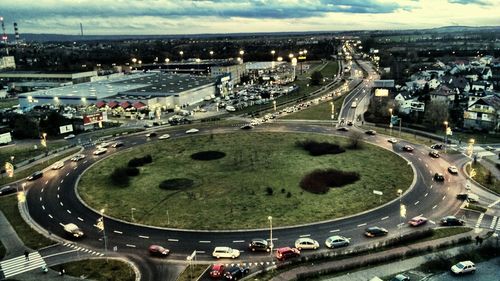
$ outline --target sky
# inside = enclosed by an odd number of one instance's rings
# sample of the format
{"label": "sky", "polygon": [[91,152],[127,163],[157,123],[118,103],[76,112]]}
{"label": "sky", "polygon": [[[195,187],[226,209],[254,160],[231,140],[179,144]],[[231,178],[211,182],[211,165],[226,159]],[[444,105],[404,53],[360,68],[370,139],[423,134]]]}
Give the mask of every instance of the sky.
{"label": "sky", "polygon": [[119,35],[142,34],[147,35],[260,32],[319,31],[394,29],[432,28],[436,27],[460,25],[475,26],[500,26],[500,0],[0,0],[0,16],[4,17],[7,33],[13,33],[13,21],[18,23],[20,33],[53,33],[75,35],[80,34],[80,22],[86,35]]}

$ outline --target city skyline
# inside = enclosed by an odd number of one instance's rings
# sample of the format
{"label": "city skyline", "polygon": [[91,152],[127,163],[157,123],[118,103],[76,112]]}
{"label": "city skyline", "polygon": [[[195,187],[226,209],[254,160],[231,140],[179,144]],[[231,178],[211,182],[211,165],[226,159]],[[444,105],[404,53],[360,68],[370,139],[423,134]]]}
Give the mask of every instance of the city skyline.
{"label": "city skyline", "polygon": [[408,29],[431,28],[445,26],[500,26],[500,20],[494,11],[500,9],[500,2],[491,0],[439,0],[435,1],[425,0],[421,1],[409,0],[398,1],[386,0],[340,0],[336,1],[320,0],[292,1],[246,1],[224,0],[200,1],[149,0],[141,1],[63,1],[41,0],[34,3],[28,0],[10,1],[1,0],[2,12],[8,33],[13,33],[10,27],[14,21],[19,24],[20,33],[50,33],[74,35],[80,34],[80,22],[86,35],[156,35],[179,34],[276,32],[328,31],[390,29]]}

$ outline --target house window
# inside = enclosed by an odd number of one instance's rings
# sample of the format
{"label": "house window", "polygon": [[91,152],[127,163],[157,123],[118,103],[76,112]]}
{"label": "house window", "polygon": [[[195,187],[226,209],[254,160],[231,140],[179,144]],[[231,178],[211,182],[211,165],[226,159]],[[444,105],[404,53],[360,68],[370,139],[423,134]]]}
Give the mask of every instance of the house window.
{"label": "house window", "polygon": [[480,113],[477,113],[477,119],[482,119],[482,113],[478,112]]}

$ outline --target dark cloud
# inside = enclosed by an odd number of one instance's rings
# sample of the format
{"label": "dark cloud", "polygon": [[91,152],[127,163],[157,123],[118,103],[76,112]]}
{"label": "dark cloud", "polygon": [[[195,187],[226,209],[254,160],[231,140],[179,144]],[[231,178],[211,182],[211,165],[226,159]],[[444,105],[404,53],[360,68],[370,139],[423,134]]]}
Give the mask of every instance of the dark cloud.
{"label": "dark cloud", "polygon": [[486,1],[480,0],[448,0],[449,3],[456,4],[460,4],[465,5],[470,4],[485,5],[489,5],[491,4]]}

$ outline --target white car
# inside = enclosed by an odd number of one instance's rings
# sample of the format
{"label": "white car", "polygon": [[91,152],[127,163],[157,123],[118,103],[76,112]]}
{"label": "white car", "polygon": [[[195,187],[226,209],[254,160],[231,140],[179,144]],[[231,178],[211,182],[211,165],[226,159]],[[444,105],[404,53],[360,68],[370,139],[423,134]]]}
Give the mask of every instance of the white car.
{"label": "white car", "polygon": [[65,141],[66,140],[70,139],[75,138],[75,135],[73,134],[71,134],[64,137]]}
{"label": "white car", "polygon": [[107,150],[108,149],[104,148],[101,147],[97,149],[92,153],[95,155],[99,155],[103,154],[107,152]]}
{"label": "white car", "polygon": [[214,252],[213,250],[212,256],[218,259],[221,258],[236,258],[240,256],[240,251],[236,249],[233,249],[229,247],[215,247]]}
{"label": "white car", "polygon": [[170,138],[170,135],[168,134],[164,134],[160,136],[159,139],[166,139]]}
{"label": "white car", "polygon": [[319,248],[319,242],[310,238],[304,237],[306,238],[300,238],[295,241],[295,248],[299,249],[299,251],[303,250],[304,249],[315,249]]}
{"label": "white car", "polygon": [[64,162],[62,161],[57,161],[59,162],[55,162],[51,167],[52,170],[56,170],[60,169],[64,166]]}
{"label": "white car", "polygon": [[456,166],[450,166],[449,168],[448,166],[448,171],[452,174],[458,174],[458,170]]}
{"label": "white car", "polygon": [[109,142],[103,142],[100,144],[96,146],[99,148],[106,148],[110,146],[111,145],[113,144]]}
{"label": "white car", "polygon": [[76,162],[81,160],[85,158],[85,155],[81,154],[78,154],[69,159],[72,161]]}
{"label": "white car", "polygon": [[388,141],[389,142],[394,144],[398,142],[396,138],[389,138]]}
{"label": "white car", "polygon": [[184,133],[189,134],[193,134],[199,132],[199,130],[194,128],[188,130]]}
{"label": "white car", "polygon": [[462,261],[456,264],[451,267],[451,271],[455,274],[474,273],[476,270],[475,264],[471,261]]}

